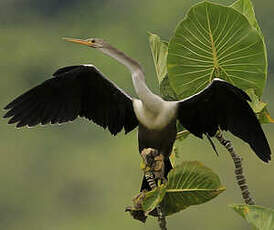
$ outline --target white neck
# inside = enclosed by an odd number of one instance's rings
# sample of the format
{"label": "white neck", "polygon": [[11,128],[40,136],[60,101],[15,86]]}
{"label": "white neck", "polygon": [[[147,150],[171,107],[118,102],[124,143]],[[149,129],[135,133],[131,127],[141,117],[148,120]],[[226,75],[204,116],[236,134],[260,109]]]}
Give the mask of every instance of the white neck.
{"label": "white neck", "polygon": [[109,45],[108,44],[106,48],[99,48],[100,51],[109,56],[115,59],[119,62],[124,65],[130,70],[132,78],[133,83],[136,93],[146,107],[152,111],[156,113],[160,111],[162,104],[163,100],[157,95],[153,94],[147,86],[145,80],[144,72],[143,71],[140,65],[136,61],[132,59],[122,52],[113,47]]}

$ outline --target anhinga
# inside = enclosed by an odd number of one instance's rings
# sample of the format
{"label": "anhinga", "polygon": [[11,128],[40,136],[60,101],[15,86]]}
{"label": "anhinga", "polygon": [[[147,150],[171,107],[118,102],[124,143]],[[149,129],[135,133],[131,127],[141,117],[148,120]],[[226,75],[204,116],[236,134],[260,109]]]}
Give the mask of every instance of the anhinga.
{"label": "anhinga", "polygon": [[[202,91],[188,98],[178,101],[166,101],[150,91],[146,84],[143,70],[137,62],[101,39],[72,39],[66,38],[65,40],[94,48],[115,59],[130,70],[134,87],[139,99],[131,97],[109,80],[95,67],[91,65],[81,65],[65,67],[58,70],[53,74],[53,78],[47,80],[18,97],[4,108],[9,111],[3,117],[11,117],[8,124],[17,123],[17,127],[28,126],[34,126],[38,124],[61,123],[75,120],[79,116],[91,120],[104,128],[108,128],[111,134],[115,135],[123,129],[127,133],[138,127],[139,152],[146,148],[154,148],[165,156],[165,176],[172,167],[169,158],[177,134],[176,125],[177,119],[189,131],[196,136],[202,138],[203,134],[213,138],[218,129],[229,131],[236,136],[247,142],[260,159],[267,163],[270,159],[271,151],[265,135],[257,118],[247,101],[251,101],[249,96],[242,90],[221,79],[216,78]],[[148,185],[144,179],[142,189],[148,189]]]}

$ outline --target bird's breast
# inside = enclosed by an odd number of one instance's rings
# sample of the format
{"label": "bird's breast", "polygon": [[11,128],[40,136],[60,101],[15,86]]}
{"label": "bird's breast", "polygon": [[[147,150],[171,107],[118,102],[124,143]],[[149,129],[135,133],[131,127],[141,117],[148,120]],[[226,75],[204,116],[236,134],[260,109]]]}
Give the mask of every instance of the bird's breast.
{"label": "bird's breast", "polygon": [[173,102],[169,102],[165,101],[160,105],[158,111],[152,111],[144,105],[142,101],[137,99],[133,99],[133,105],[134,111],[139,122],[144,126],[149,129],[156,130],[160,130],[166,127],[170,122],[176,118],[177,110],[177,104]]}

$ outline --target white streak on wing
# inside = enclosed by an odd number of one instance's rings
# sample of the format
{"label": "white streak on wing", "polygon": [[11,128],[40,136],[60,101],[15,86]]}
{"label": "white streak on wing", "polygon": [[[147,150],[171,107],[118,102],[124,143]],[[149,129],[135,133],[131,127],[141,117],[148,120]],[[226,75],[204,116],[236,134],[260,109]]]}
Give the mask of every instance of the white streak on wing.
{"label": "white streak on wing", "polygon": [[218,81],[227,82],[219,78],[214,78],[212,82],[205,88],[197,93],[190,96],[186,98],[176,102],[178,102],[178,103],[186,101],[200,94],[204,91],[208,89],[213,83],[214,81]]}
{"label": "white streak on wing", "polygon": [[95,65],[91,64],[80,64],[83,66],[91,67],[97,69],[99,71],[97,67]]}

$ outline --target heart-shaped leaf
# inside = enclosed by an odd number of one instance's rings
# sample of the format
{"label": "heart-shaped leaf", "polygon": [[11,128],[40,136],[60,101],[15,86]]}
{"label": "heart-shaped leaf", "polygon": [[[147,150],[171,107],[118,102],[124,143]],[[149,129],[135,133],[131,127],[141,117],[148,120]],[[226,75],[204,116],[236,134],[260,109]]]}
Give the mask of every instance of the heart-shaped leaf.
{"label": "heart-shaped leaf", "polygon": [[184,161],[181,165],[177,166],[169,172],[168,177],[168,183],[165,185],[163,185],[155,190],[148,192],[148,196],[144,196],[143,205],[144,211],[151,211],[161,202],[162,207],[163,211],[166,216],[171,215],[184,209],[190,206],[195,205],[201,204],[210,200],[214,198],[225,190],[220,181],[219,177],[210,169],[206,167],[199,162],[195,161],[191,162]]}
{"label": "heart-shaped leaf", "polygon": [[258,96],[261,96],[266,80],[266,55],[263,41],[259,33],[249,22],[246,17],[233,8],[219,5],[207,2],[203,2],[192,7],[185,18],[177,27],[174,35],[170,41],[168,52],[168,72],[171,86],[181,98],[185,98],[198,92],[204,88],[216,77],[221,78],[245,90],[253,88]]}
{"label": "heart-shaped leaf", "polygon": [[205,166],[201,163],[197,161],[191,162],[184,162],[179,166],[170,171],[168,175],[168,183],[166,187],[166,194],[163,200],[163,208],[165,215],[170,215],[174,213],[178,212],[190,206],[204,203],[214,198],[225,190],[225,189],[221,184],[219,177],[210,169]]}

